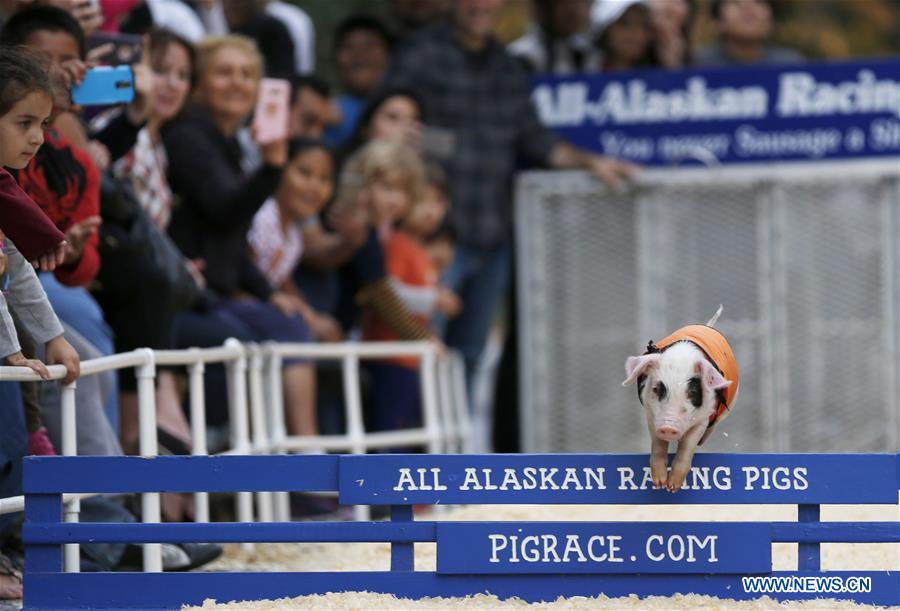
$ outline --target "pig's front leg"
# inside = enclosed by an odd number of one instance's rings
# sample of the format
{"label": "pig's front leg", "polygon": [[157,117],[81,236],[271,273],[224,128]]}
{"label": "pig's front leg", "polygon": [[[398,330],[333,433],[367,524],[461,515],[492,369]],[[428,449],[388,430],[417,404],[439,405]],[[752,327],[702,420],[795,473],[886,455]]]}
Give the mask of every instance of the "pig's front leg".
{"label": "pig's front leg", "polygon": [[656,437],[651,430],[652,442],[651,446],[650,465],[654,488],[664,488],[667,484],[667,477],[668,449],[669,443]]}
{"label": "pig's front leg", "polygon": [[699,442],[708,425],[706,422],[698,424],[687,431],[678,444],[676,454],[673,460],[671,471],[668,476],[667,486],[670,491],[675,492],[681,489],[687,474],[691,467],[693,457]]}

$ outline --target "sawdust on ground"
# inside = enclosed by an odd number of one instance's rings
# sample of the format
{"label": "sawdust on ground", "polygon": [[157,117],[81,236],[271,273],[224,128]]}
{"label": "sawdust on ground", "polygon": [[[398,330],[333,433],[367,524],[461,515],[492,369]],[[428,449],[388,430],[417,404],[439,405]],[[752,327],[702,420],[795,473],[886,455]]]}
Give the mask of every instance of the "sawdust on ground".
{"label": "sawdust on ground", "polygon": [[[200,607],[184,607],[184,611],[205,610],[261,611],[386,609],[397,610],[458,609],[500,610],[515,609],[541,610],[546,609],[676,609],[705,610],[796,609],[802,611],[825,609],[873,609],[877,607],[825,599],[781,604],[766,597],[750,601],[736,601],[696,595],[638,598],[579,597],[563,598],[547,603],[528,603],[519,599],[498,600],[495,596],[481,595],[464,598],[399,599],[389,595],[364,592],[353,592],[274,600],[219,603],[210,599]],[[503,521],[696,521],[700,515],[704,521],[796,521],[798,512],[794,505],[626,506],[611,505],[597,506],[479,506],[466,507],[420,516],[418,520]],[[390,545],[380,543],[303,543],[256,545],[251,552],[238,545],[228,546],[223,557],[205,569],[213,571],[387,571],[390,565]],[[900,544],[821,544],[821,565],[823,570],[900,570]],[[821,521],[896,521],[900,516],[896,505],[822,506]],[[797,544],[775,543],[773,547],[773,570],[795,570],[797,565]],[[432,572],[435,568],[435,543],[415,544],[415,570]]]}

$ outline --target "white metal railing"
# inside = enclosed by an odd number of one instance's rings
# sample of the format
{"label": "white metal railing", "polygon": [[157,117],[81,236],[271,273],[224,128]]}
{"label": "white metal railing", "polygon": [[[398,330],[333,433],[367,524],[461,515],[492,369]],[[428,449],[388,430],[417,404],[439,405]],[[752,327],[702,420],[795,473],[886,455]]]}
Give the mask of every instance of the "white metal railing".
{"label": "white metal railing", "polygon": [[[327,344],[244,344],[231,338],[221,347],[155,351],[145,348],[81,362],[81,377],[119,369],[135,367],[138,384],[139,454],[149,458],[157,455],[155,389],[156,365],[185,366],[189,377],[192,455],[208,455],[204,386],[205,364],[222,363],[226,365],[229,405],[230,448],[222,454],[260,454],[294,452],[318,452],[332,450],[361,453],[373,449],[411,445],[426,447],[429,452],[466,452],[470,450],[471,426],[461,357],[452,351],[439,355],[431,342],[378,342]],[[342,360],[346,433],[295,438],[286,434],[281,387],[281,365],[284,358],[301,357],[313,360]],[[359,360],[413,355],[419,359],[423,422],[420,428],[396,431],[366,432],[363,424]],[[75,390],[77,381],[61,388],[62,455],[77,455]],[[288,493],[274,491],[257,493],[258,521],[290,520]],[[142,520],[146,523],[160,523],[160,492],[142,494]],[[143,544],[144,572],[160,572],[162,568],[160,543]],[[0,367],[0,381],[44,381],[26,367]],[[236,514],[239,522],[253,522],[253,494],[239,491],[236,497]],[[80,510],[80,499],[92,495],[72,494],[65,496],[65,520],[77,523]],[[79,545],[66,544],[63,563],[67,573],[79,571]],[[195,522],[209,522],[208,493],[195,493]],[[24,510],[24,496],[0,499],[0,515]],[[49,366],[50,380],[62,380],[66,372],[62,365]],[[353,509],[358,520],[368,518],[368,506],[357,506]]]}

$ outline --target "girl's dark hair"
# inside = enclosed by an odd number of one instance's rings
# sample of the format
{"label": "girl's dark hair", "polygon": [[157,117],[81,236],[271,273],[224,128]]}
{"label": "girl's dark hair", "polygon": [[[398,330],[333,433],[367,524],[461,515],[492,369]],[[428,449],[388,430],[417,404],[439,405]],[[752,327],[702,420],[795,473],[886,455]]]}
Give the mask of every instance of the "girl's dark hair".
{"label": "girl's dark hair", "polygon": [[295,103],[301,91],[305,89],[310,89],[323,98],[329,98],[331,94],[331,88],[324,80],[314,75],[299,75],[291,79],[291,105]]}
{"label": "girl's dark hair", "polygon": [[[557,54],[557,47],[556,43],[558,38],[552,13],[553,9],[554,0],[533,0],[533,6],[535,13],[535,20],[544,35],[543,40],[543,45],[547,60],[547,65],[552,67],[555,63]],[[526,64],[530,72],[537,72],[536,66],[531,65],[530,61],[522,58]]]}
{"label": "girl's dark hair", "polygon": [[371,31],[381,38],[386,49],[390,51],[393,45],[393,39],[387,27],[377,18],[373,16],[365,14],[353,14],[338,24],[334,36],[334,51],[340,48],[346,38],[352,33],[358,31]]}
{"label": "girl's dark hair", "polygon": [[192,43],[180,35],[168,29],[153,29],[149,35],[149,49],[146,51],[150,53],[151,63],[156,63],[161,60],[170,45],[176,44],[182,47],[188,55],[191,72],[191,83],[193,86],[194,74],[194,68],[196,64],[196,51]]}
{"label": "girl's dark hair", "polygon": [[376,111],[390,98],[398,96],[412,99],[418,107],[421,119],[425,119],[425,109],[420,95],[413,89],[406,87],[387,87],[378,90],[368,101],[359,118],[351,135],[340,149],[337,156],[341,161],[345,160],[364,144],[367,140],[366,132],[370,125]]}
{"label": "girl's dark hair", "polygon": [[[642,58],[639,59],[633,68],[649,68],[662,66],[657,53],[654,37],[651,37],[647,50]],[[622,18],[623,12],[617,20],[609,24],[603,31],[597,39],[596,45],[603,53],[605,57],[608,53],[608,44],[609,30]],[[634,3],[628,8],[638,7],[642,12],[649,28],[651,28],[652,33],[650,6],[638,3]]]}
{"label": "girl's dark hair", "polygon": [[0,116],[6,115],[17,103],[33,92],[38,91],[45,92],[48,96],[53,97],[53,89],[45,68],[34,53],[23,47],[0,46]]}
{"label": "girl's dark hair", "polygon": [[288,148],[288,159],[292,160],[298,155],[308,150],[315,149],[320,149],[326,152],[330,158],[334,161],[334,156],[325,144],[321,140],[301,137],[289,139]]}

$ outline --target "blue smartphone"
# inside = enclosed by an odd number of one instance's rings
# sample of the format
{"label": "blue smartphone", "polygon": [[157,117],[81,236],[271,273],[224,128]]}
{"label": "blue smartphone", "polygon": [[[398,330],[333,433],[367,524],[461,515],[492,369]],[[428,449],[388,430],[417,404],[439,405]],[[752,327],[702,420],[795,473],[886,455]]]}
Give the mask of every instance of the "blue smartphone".
{"label": "blue smartphone", "polygon": [[72,103],[82,106],[111,105],[131,102],[134,96],[134,79],[131,67],[126,65],[118,66],[104,66],[93,68],[87,71],[81,84],[72,88]]}

